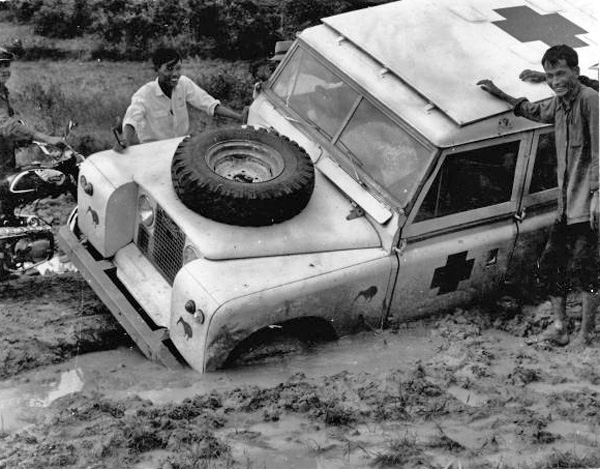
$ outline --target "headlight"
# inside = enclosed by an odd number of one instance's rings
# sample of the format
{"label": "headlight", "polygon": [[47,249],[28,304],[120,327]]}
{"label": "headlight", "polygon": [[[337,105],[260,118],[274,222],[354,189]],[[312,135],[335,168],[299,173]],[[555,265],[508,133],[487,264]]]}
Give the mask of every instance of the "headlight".
{"label": "headlight", "polygon": [[187,245],[184,249],[183,254],[183,263],[184,265],[190,262],[199,258],[200,256],[198,252],[195,247],[191,245]]}
{"label": "headlight", "polygon": [[138,211],[141,221],[141,223],[148,227],[152,225],[154,220],[154,209],[147,196],[141,195],[138,200]]}

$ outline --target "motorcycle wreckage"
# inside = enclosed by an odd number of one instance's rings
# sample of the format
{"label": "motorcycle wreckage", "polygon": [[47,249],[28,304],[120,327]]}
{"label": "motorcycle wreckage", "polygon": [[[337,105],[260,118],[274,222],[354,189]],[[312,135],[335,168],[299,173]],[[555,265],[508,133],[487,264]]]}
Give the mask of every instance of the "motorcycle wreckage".
{"label": "motorcycle wreckage", "polygon": [[[35,204],[40,200],[48,197],[53,198],[70,192],[76,200],[79,165],[85,158],[66,143],[59,147],[39,142],[32,142],[43,153],[45,161],[19,168],[14,172],[2,178],[0,184],[0,281],[10,278],[11,274],[17,274],[33,268],[51,259],[55,251],[55,242],[50,224],[35,214],[24,214],[17,210],[26,205]],[[65,137],[76,124],[69,123]]]}

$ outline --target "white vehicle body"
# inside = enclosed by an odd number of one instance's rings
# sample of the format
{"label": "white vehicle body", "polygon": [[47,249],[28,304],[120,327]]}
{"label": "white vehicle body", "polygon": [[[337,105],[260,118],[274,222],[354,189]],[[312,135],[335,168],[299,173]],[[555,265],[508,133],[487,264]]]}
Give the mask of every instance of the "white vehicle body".
{"label": "white vehicle body", "polygon": [[[77,266],[146,354],[172,364],[161,344],[168,338],[189,365],[201,372],[219,368],[241,342],[266,327],[304,320],[339,337],[363,326],[382,327],[391,316],[403,320],[463,305],[496,291],[507,281],[520,282],[530,277],[556,210],[557,192],[552,128],[515,117],[506,104],[488,95],[475,84],[488,77],[512,95],[538,100],[551,98],[548,86],[522,82],[517,77],[524,68],[541,69],[540,58],[553,42],[570,43],[579,54],[582,74],[597,74],[597,21],[593,4],[585,0],[528,1],[524,0],[404,0],[323,19],[323,24],[303,31],[251,107],[248,124],[272,129],[298,143],[310,155],[316,170],[315,190],[307,207],[297,216],[273,226],[238,227],[212,221],[184,207],[172,187],[170,165],[181,138],[131,147],[124,156],[109,150],[90,156],[81,168],[78,227],[83,243],[65,228],[60,233]],[[151,227],[142,223],[137,204],[143,195],[152,207],[154,216]]]}

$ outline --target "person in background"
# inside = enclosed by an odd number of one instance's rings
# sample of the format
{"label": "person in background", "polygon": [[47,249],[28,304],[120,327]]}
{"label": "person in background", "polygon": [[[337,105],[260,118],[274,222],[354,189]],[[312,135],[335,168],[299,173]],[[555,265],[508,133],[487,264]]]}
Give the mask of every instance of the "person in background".
{"label": "person in background", "polygon": [[17,165],[15,151],[16,147],[29,144],[33,141],[38,141],[61,147],[64,143],[62,137],[51,136],[37,130],[23,123],[17,116],[10,103],[9,92],[6,85],[11,75],[11,64],[15,56],[5,48],[0,47],[0,226],[13,221],[14,207],[10,204],[6,195],[8,191],[8,183],[5,177],[16,171]]}
{"label": "person in background", "polygon": [[123,130],[122,137],[114,148],[117,152],[123,150],[137,141],[142,143],[171,138],[184,136],[188,134],[189,128],[188,104],[203,111],[212,116],[222,116],[243,122],[246,114],[237,112],[223,105],[182,73],[182,60],[178,52],[171,48],[159,48],[154,53],[152,59],[153,65],[157,75],[156,79],[144,85],[133,95],[122,122]]}
{"label": "person in background", "polygon": [[0,178],[11,172],[16,168],[15,149],[16,144],[25,145],[33,141],[37,141],[59,146],[64,144],[62,137],[51,136],[37,130],[23,123],[16,114],[10,103],[9,91],[6,85],[11,75],[11,64],[14,58],[13,54],[3,47],[0,47]]}
{"label": "person in background", "polygon": [[541,340],[564,346],[570,342],[566,325],[566,298],[569,291],[579,292],[582,306],[581,332],[575,343],[583,345],[587,344],[595,327],[595,314],[600,302],[598,291],[599,284],[600,254],[598,249],[599,225],[599,177],[598,146],[599,122],[598,118],[599,96],[597,91],[580,83],[579,76],[578,56],[575,50],[566,45],[556,45],[547,50],[542,59],[546,82],[556,95],[551,99],[535,103],[530,102],[525,98],[515,98],[500,90],[491,80],[485,79],[477,83],[482,89],[514,106],[514,114],[539,122],[554,124],[557,156],[557,173],[559,192],[558,211],[545,248],[539,263],[539,276],[548,293],[553,308],[554,322],[541,336]]}

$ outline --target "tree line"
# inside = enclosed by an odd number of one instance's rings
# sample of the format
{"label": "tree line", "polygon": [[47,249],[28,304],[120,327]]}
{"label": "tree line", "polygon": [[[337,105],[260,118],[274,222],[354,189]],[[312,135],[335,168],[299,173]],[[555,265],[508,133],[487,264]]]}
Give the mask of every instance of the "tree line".
{"label": "tree line", "polygon": [[[186,57],[219,58],[229,60],[252,60],[269,56],[278,40],[293,39],[295,34],[305,28],[319,23],[320,18],[385,2],[384,0],[105,0],[8,0],[3,6],[5,19],[16,23],[32,25],[35,33],[45,37],[57,39],[73,39],[85,36],[94,36],[92,59],[132,60],[146,60],[157,46],[174,46]],[[27,59],[27,50],[22,50],[21,57]]]}

